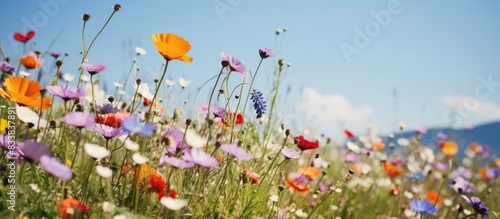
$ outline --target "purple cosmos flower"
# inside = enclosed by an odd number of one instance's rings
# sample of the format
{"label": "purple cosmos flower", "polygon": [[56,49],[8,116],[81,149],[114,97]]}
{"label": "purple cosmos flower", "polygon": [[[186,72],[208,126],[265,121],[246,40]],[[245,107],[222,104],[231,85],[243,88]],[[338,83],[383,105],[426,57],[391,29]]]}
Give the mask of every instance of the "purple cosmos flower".
{"label": "purple cosmos flower", "polygon": [[176,168],[183,169],[190,168],[194,166],[194,163],[192,162],[187,161],[174,157],[164,156],[160,159],[159,164],[161,166],[162,166],[166,163]]}
{"label": "purple cosmos flower", "polygon": [[410,206],[412,210],[422,215],[426,214],[430,214],[435,215],[437,212],[437,210],[433,204],[432,204],[428,201],[424,199],[423,198],[420,202],[419,199],[415,198],[410,202]]}
{"label": "purple cosmos flower", "polygon": [[95,123],[94,116],[87,112],[72,112],[65,115],[65,116],[61,118],[61,121],[71,126],[73,126],[80,129],[89,126],[93,125]]}
{"label": "purple cosmos flower", "polygon": [[291,159],[295,159],[300,157],[300,153],[292,149],[287,147],[283,147],[283,149],[281,151],[286,158]]}
{"label": "purple cosmos flower", "polygon": [[[225,115],[225,109],[222,107],[217,106],[215,105],[211,105],[210,108],[210,112],[214,114],[215,118],[215,122],[221,122]],[[207,114],[208,112],[209,107],[208,106],[208,102],[203,102],[198,105],[198,108],[202,113]]]}
{"label": "purple cosmos flower", "polygon": [[31,162],[36,161],[34,162],[39,162],[40,157],[46,155],[50,155],[49,150],[47,146],[40,142],[36,142],[35,140],[27,140],[19,144],[19,149],[23,158]]}
{"label": "purple cosmos flower", "polygon": [[252,93],[251,91],[251,99],[254,105],[254,109],[255,109],[257,115],[256,117],[257,119],[261,118],[264,113],[265,115],[266,107],[266,101],[264,101],[263,93],[262,92],[255,89],[254,88]]}
{"label": "purple cosmos flower", "polygon": [[15,72],[15,68],[7,62],[3,61],[1,62],[0,63],[0,70],[6,73],[11,75]]}
{"label": "purple cosmos flower", "polygon": [[166,145],[168,146],[172,146],[177,147],[178,144],[182,143],[183,138],[183,134],[179,129],[175,128],[169,128],[163,135],[163,137],[166,141]]}
{"label": "purple cosmos flower", "polygon": [[123,129],[116,129],[110,126],[109,126],[102,124],[96,124],[92,126],[87,126],[87,129],[101,134],[104,138],[108,140],[117,137],[119,137],[126,134]]}
{"label": "purple cosmos flower", "polygon": [[57,59],[61,54],[62,53],[55,52],[51,52],[50,54],[53,58]]}
{"label": "purple cosmos flower", "polygon": [[453,180],[452,188],[458,193],[473,193],[477,191],[477,190],[474,184],[471,182],[459,176]]}
{"label": "purple cosmos flower", "polygon": [[55,177],[59,179],[64,180],[66,181],[71,179],[72,177],[72,172],[71,168],[66,165],[62,163],[61,163],[59,159],[53,156],[49,155],[45,155],[40,157],[39,162],[42,167],[46,172]]}
{"label": "purple cosmos flower", "polygon": [[123,118],[122,124],[122,128],[127,132],[138,134],[145,136],[151,136],[153,133],[156,127],[154,124],[146,123],[141,123],[141,118],[138,116],[131,116]]}
{"label": "purple cosmos flower", "polygon": [[254,157],[253,156],[252,154],[246,152],[243,148],[240,147],[239,148],[237,144],[224,144],[220,146],[220,150],[221,149],[227,152],[233,156],[244,161],[247,161]]}
{"label": "purple cosmos flower", "polygon": [[222,63],[221,61],[222,66],[226,66],[230,68],[231,71],[235,71],[242,75],[243,76],[245,76],[245,71],[246,69],[244,65],[237,59],[223,52],[221,52],[220,55],[222,59]]}
{"label": "purple cosmos flower", "polygon": [[481,201],[478,197],[471,197],[470,200],[467,196],[463,195],[462,196],[469,205],[474,208],[475,212],[487,218],[489,217],[489,214],[488,209],[485,205],[485,203]]}
{"label": "purple cosmos flower", "polygon": [[427,133],[427,129],[424,127],[415,127],[414,132],[415,130],[415,133],[422,135],[426,134]]}
{"label": "purple cosmos flower", "polygon": [[186,151],[183,156],[182,158],[186,161],[192,162],[200,166],[208,169],[213,167],[217,165],[218,161],[213,157],[206,153],[202,150],[198,148],[193,148],[189,151]]}
{"label": "purple cosmos flower", "polygon": [[456,170],[451,173],[451,178],[462,177],[465,179],[471,179],[472,177],[472,172],[468,169],[462,166],[459,166]]}
{"label": "purple cosmos flower", "polygon": [[84,90],[76,87],[70,86],[72,85],[62,84],[64,85],[52,86],[47,86],[47,91],[52,94],[61,98],[65,101],[72,100],[70,99],[75,99],[86,96],[86,94]]}
{"label": "purple cosmos flower", "polygon": [[101,114],[116,113],[120,110],[116,107],[112,107],[114,106],[110,103],[107,104],[102,105],[98,105],[96,108],[99,114]]}
{"label": "purple cosmos flower", "polygon": [[8,135],[0,135],[0,145],[7,153],[6,155],[7,159],[13,160],[22,161],[23,158],[22,153],[19,148],[19,142],[10,140]]}
{"label": "purple cosmos flower", "polygon": [[259,50],[259,54],[262,59],[269,58],[267,57],[272,57],[273,55],[273,54],[270,49],[261,47]]}
{"label": "purple cosmos flower", "polygon": [[106,70],[106,66],[104,64],[100,63],[84,63],[80,66],[92,75],[102,72]]}
{"label": "purple cosmos flower", "polygon": [[359,156],[357,154],[353,153],[347,153],[345,156],[345,161],[348,162],[357,162],[359,160]]}
{"label": "purple cosmos flower", "polygon": [[448,163],[442,162],[440,162],[436,164],[436,168],[440,170],[443,170],[444,171],[449,169],[450,167]]}
{"label": "purple cosmos flower", "polygon": [[438,138],[442,140],[447,140],[448,139],[448,135],[444,133],[440,132],[435,136]]}

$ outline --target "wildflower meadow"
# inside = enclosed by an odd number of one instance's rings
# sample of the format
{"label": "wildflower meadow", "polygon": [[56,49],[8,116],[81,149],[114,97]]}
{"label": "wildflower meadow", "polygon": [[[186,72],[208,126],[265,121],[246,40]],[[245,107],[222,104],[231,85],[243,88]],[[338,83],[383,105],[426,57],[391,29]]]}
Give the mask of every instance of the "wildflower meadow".
{"label": "wildflower meadow", "polygon": [[[189,86],[189,79],[170,80],[168,75],[177,68],[198,61],[189,52],[193,49],[189,38],[170,32],[168,28],[157,30],[146,43],[153,44],[156,51],[148,51],[138,46],[132,51],[135,55],[126,65],[132,64],[125,80],[117,78],[112,89],[105,91],[102,76],[111,70],[107,64],[93,58],[94,43],[107,33],[107,26],[117,25],[122,5],[117,4],[111,9],[108,21],[92,21],[92,15],[82,11],[81,20],[67,21],[82,24],[82,39],[71,39],[82,46],[78,55],[44,49],[33,43],[39,32],[32,30],[25,32],[16,31],[12,37],[24,50],[18,54],[7,54],[0,48],[0,69],[1,73],[0,100],[1,189],[0,218],[111,218],[115,219],[136,218],[371,218],[499,218],[500,204],[500,160],[479,142],[456,142],[446,133],[439,133],[432,144],[422,144],[422,137],[429,134],[425,128],[417,130],[412,138],[401,135],[407,130],[403,123],[391,134],[378,134],[368,127],[365,132],[357,133],[346,128],[340,133],[346,140],[340,143],[324,135],[313,135],[284,122],[286,109],[278,104],[291,65],[273,49],[275,45],[264,45],[243,53],[253,54],[253,60],[242,60],[225,52],[202,55],[218,57],[219,61],[204,68],[214,76],[198,88]],[[152,80],[144,79],[137,71],[141,61],[150,57],[162,57],[161,70]],[[186,102],[170,94],[187,90],[198,94]],[[281,28],[269,34],[279,44],[287,29]],[[64,60],[76,56],[81,64],[68,67]],[[254,79],[264,77],[273,84],[271,88],[263,86]],[[100,27],[96,33],[85,32],[89,25]],[[73,74],[65,73],[67,69],[78,69]]]}

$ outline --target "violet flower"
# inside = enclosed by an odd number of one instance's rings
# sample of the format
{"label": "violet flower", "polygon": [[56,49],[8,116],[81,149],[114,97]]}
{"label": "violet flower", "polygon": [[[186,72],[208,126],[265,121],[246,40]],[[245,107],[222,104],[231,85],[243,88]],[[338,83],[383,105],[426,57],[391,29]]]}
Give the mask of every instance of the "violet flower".
{"label": "violet flower", "polygon": [[231,71],[235,71],[242,75],[243,76],[245,76],[245,72],[246,68],[245,67],[241,62],[241,61],[234,57],[223,52],[221,52],[220,55],[222,59],[222,63],[221,61],[222,66],[226,67],[227,66]]}
{"label": "violet flower", "polygon": [[70,112],[63,117],[62,116],[61,121],[71,126],[81,129],[92,125],[95,123],[94,118],[94,116],[87,112]]}
{"label": "violet flower", "polygon": [[236,144],[224,144],[220,146],[220,150],[221,149],[227,152],[233,156],[244,161],[247,161],[253,158],[253,155],[249,153],[248,153],[242,148],[237,146],[239,145]]}
{"label": "violet flower", "polygon": [[4,72],[5,73],[12,75],[15,71],[15,68],[7,62],[3,61],[1,62],[0,63],[0,70]]}
{"label": "violet flower", "polygon": [[141,123],[140,118],[139,116],[131,116],[123,118],[122,124],[122,128],[127,132],[133,133],[145,136],[151,136],[153,133],[156,127],[154,124],[148,123]]}
{"label": "violet flower", "polygon": [[105,114],[112,113],[116,113],[120,110],[116,107],[114,107],[111,103],[107,103],[109,104],[99,105],[96,107],[98,114]]}
{"label": "violet flower", "polygon": [[182,158],[186,161],[192,162],[200,166],[208,169],[213,167],[217,165],[218,161],[213,157],[206,153],[202,150],[198,148],[192,148],[191,150],[186,152],[183,156]]}
{"label": "violet flower", "polygon": [[172,166],[173,167],[180,169],[184,169],[193,167],[195,163],[187,161],[174,157],[164,156],[160,159],[159,164],[159,166],[163,166],[166,163]]}
{"label": "violet flower", "polygon": [[21,150],[19,148],[20,143],[14,140],[15,141],[9,140],[9,135],[0,135],[0,145],[6,153],[6,155],[7,159],[12,160],[22,161],[23,158]]}
{"label": "violet flower", "polygon": [[458,193],[462,193],[460,194],[467,193],[473,193],[477,191],[477,190],[474,184],[471,182],[459,176],[453,180],[452,188]]}
{"label": "violet flower", "polygon": [[83,63],[81,66],[82,68],[86,70],[89,74],[94,75],[98,73],[102,72],[106,70],[106,66],[104,64],[100,63]]}
{"label": "violet flower", "polygon": [[486,207],[484,202],[482,201],[477,197],[471,197],[470,200],[467,196],[463,195],[462,196],[469,205],[474,209],[476,213],[488,218],[489,216],[488,208]]}
{"label": "violet flower", "polygon": [[471,179],[473,174],[472,173],[470,170],[462,166],[459,166],[456,170],[451,173],[451,178],[462,177],[465,179]]}
{"label": "violet flower", "polygon": [[267,57],[272,57],[273,55],[273,54],[270,49],[262,47],[259,50],[259,54],[262,59],[269,58]]}
{"label": "violet flower", "polygon": [[19,145],[19,149],[23,158],[30,162],[39,162],[40,157],[46,155],[50,155],[48,147],[42,143],[34,140],[27,140],[25,141],[20,143]]}
{"label": "violet flower", "polygon": [[70,86],[72,85],[62,84],[64,85],[52,86],[47,86],[47,91],[52,94],[61,98],[65,101],[75,99],[86,96],[86,94],[84,90],[76,87]]}
{"label": "violet flower", "polygon": [[281,151],[286,158],[291,159],[295,159],[300,157],[300,153],[292,149],[287,147],[283,147]]}
{"label": "violet flower", "polygon": [[42,167],[46,172],[55,177],[59,179],[64,180],[66,181],[71,179],[72,177],[72,172],[71,168],[66,165],[62,163],[61,163],[59,159],[53,156],[49,155],[45,155],[40,157],[39,162]]}
{"label": "violet flower", "polygon": [[120,128],[118,129],[113,128],[113,127],[102,124],[94,124],[96,125],[86,127],[87,129],[88,130],[99,133],[107,140],[117,137],[119,137],[126,134],[123,129]]}
{"label": "violet flower", "polygon": [[50,54],[53,58],[57,59],[61,54],[62,53],[55,52],[51,52]]}
{"label": "violet flower", "polygon": [[254,109],[255,109],[257,115],[256,117],[257,119],[261,118],[263,114],[265,114],[266,109],[267,105],[266,106],[266,101],[264,101],[263,93],[262,92],[255,89],[253,89],[253,91],[251,93],[251,99],[254,105]]}

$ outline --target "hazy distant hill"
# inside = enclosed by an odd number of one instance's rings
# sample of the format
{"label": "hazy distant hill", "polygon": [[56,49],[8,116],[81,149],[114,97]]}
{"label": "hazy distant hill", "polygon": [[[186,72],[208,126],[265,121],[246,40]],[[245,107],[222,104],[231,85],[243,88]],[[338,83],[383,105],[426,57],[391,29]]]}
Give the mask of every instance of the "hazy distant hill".
{"label": "hazy distant hill", "polygon": [[[469,130],[467,129],[434,128],[427,129],[427,133],[422,136],[422,144],[432,144],[436,145],[440,140],[436,135],[441,132],[448,135],[449,139],[455,141],[460,148],[461,155],[463,155],[463,148],[467,147],[471,142],[476,142],[482,145],[488,145],[490,149],[492,154],[500,155],[500,121],[476,126]],[[398,134],[398,137],[404,137],[408,138],[418,135],[413,131],[409,131]]]}

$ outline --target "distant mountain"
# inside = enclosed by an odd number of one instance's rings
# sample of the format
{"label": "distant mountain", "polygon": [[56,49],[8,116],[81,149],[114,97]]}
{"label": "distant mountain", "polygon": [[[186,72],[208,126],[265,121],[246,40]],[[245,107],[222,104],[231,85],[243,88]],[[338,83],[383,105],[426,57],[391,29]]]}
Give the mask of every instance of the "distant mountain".
{"label": "distant mountain", "polygon": [[[500,121],[498,121],[477,126],[467,129],[436,128],[431,128],[427,130],[427,133],[422,135],[421,143],[425,145],[430,144],[436,145],[441,139],[437,137],[439,132],[448,135],[448,139],[456,142],[460,149],[460,155],[463,155],[464,150],[471,142],[475,142],[481,145],[486,145],[490,148],[490,152],[493,154],[500,155]],[[418,134],[414,131],[405,131],[407,132],[398,133],[397,138],[403,137],[408,138],[414,137]]]}

